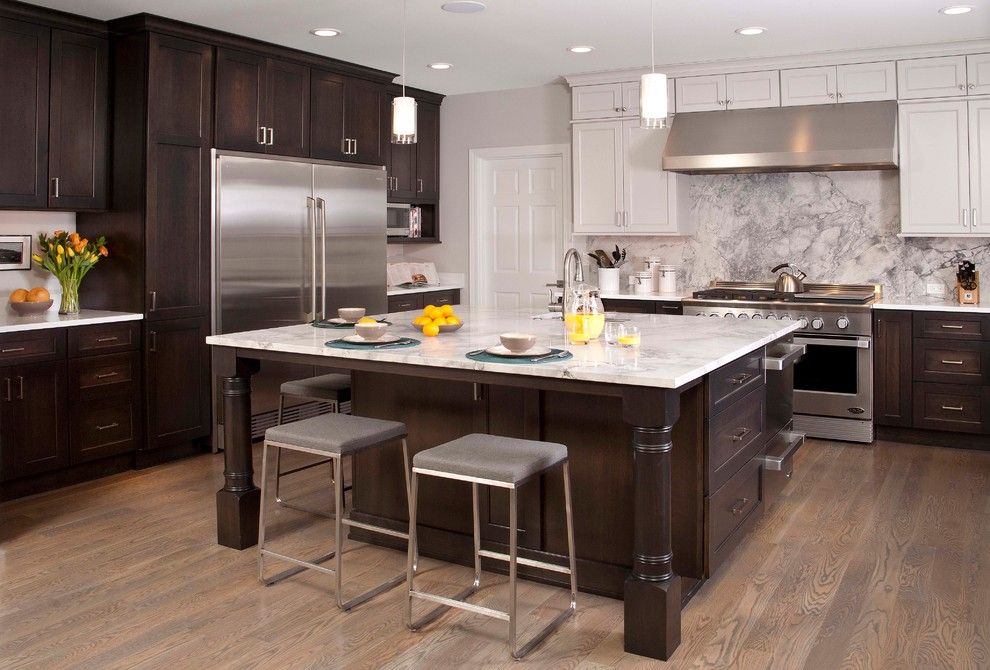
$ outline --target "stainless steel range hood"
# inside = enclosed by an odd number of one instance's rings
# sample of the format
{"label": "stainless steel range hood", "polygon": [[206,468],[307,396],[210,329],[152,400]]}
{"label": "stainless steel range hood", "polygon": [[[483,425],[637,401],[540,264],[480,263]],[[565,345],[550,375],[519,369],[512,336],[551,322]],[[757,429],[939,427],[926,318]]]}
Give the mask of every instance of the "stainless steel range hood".
{"label": "stainless steel range hood", "polygon": [[898,164],[897,133],[897,108],[895,100],[823,105],[685,113],[675,115],[662,158],[663,170],[695,174],[823,171],[836,170],[875,170],[896,169]]}

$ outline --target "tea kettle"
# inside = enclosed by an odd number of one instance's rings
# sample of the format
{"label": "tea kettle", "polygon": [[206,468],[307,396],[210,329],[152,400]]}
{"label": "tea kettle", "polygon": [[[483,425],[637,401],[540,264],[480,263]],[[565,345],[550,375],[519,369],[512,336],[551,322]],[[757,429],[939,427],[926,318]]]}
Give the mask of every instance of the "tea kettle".
{"label": "tea kettle", "polygon": [[776,272],[785,268],[790,268],[796,271],[796,275],[789,272],[782,272],[777,276],[775,284],[775,291],[786,293],[801,293],[805,291],[803,281],[808,276],[804,272],[789,263],[784,263],[772,268],[771,272]]}

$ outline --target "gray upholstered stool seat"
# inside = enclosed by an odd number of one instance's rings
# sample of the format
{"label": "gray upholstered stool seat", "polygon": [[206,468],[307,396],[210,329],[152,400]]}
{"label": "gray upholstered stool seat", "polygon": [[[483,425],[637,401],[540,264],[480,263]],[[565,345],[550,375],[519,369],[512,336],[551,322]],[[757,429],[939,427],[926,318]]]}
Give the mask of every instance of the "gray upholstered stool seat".
{"label": "gray upholstered stool seat", "polygon": [[475,479],[515,484],[566,461],[568,457],[567,447],[561,444],[481,434],[470,434],[415,454],[412,466],[420,470],[440,472]]}
{"label": "gray upholstered stool seat", "polygon": [[290,444],[297,448],[305,449],[314,452],[344,455],[391,440],[405,437],[407,433],[405,424],[398,422],[339,414],[324,414],[302,420],[267,428],[265,436],[266,441],[272,443]]}
{"label": "gray upholstered stool seat", "polygon": [[345,374],[327,374],[309,378],[287,381],[280,385],[280,394],[306,398],[330,400],[342,403],[350,400],[350,376]]}

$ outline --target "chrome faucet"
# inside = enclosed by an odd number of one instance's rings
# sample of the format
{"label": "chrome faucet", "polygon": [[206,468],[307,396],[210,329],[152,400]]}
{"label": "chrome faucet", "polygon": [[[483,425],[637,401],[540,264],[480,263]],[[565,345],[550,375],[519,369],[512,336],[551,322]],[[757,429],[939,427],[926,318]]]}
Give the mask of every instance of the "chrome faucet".
{"label": "chrome faucet", "polygon": [[563,264],[563,293],[562,306],[566,301],[572,288],[575,283],[579,283],[584,281],[584,274],[583,263],[580,253],[574,248],[570,248],[565,254]]}

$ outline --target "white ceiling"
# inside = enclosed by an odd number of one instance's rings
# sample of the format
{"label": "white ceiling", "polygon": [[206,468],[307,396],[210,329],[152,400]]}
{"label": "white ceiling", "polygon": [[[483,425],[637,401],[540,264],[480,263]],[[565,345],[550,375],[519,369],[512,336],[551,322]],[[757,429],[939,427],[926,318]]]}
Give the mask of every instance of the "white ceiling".
{"label": "white ceiling", "polygon": [[[488,9],[480,14],[460,15],[440,11],[441,0],[408,0],[408,84],[448,94],[538,86],[554,81],[563,74],[649,65],[649,0],[488,0]],[[656,0],[657,62],[669,64],[751,57],[795,55],[811,52],[956,41],[990,37],[990,0]],[[401,57],[401,0],[31,0],[36,4],[107,20],[144,11],[398,73]],[[945,17],[937,9],[961,2],[976,7],[971,14]],[[760,37],[740,37],[733,32],[737,27],[763,25],[768,31]],[[345,33],[338,38],[317,38],[307,32],[318,27],[336,27]],[[597,47],[593,53],[579,56],[565,51],[568,45],[587,44]],[[430,71],[425,65],[437,61],[452,62],[455,68],[444,72]]]}

